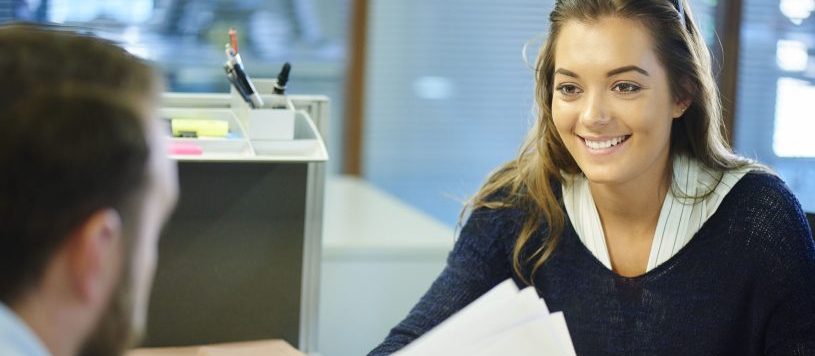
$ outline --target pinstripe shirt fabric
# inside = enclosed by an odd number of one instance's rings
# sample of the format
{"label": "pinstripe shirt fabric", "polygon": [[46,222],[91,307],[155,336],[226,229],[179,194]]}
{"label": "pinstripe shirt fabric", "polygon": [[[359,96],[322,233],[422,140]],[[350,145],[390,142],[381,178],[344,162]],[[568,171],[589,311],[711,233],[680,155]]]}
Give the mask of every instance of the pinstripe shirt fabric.
{"label": "pinstripe shirt fabric", "polygon": [[[672,186],[664,199],[653,239],[646,272],[658,266],[672,257],[685,246],[708,219],[715,213],[721,202],[731,189],[751,168],[722,172],[711,171],[695,159],[680,154],[673,162],[674,177]],[[577,233],[580,240],[595,257],[611,271],[612,268],[603,229],[587,179],[582,175],[566,175],[566,180],[563,185],[563,200],[569,218]]]}

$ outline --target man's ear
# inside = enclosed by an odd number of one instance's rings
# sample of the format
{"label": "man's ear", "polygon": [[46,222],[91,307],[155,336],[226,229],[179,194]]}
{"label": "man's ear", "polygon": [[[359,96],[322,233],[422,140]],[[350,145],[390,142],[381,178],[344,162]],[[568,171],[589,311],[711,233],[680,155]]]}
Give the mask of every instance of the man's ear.
{"label": "man's ear", "polygon": [[111,208],[96,211],[85,219],[71,234],[68,240],[69,270],[70,285],[74,293],[83,303],[104,304],[113,286],[118,279],[118,275],[121,269],[123,249],[121,219],[117,211]]}

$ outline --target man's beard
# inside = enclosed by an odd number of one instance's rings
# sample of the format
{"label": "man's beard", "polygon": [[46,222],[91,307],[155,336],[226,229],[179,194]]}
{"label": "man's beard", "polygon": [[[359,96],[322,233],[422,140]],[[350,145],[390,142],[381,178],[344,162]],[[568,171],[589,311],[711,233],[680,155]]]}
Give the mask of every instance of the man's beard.
{"label": "man's beard", "polygon": [[121,355],[138,341],[141,332],[133,329],[133,316],[132,281],[130,277],[130,272],[127,268],[121,281],[112,295],[108,306],[101,316],[95,328],[83,345],[80,350],[78,356],[112,356]]}

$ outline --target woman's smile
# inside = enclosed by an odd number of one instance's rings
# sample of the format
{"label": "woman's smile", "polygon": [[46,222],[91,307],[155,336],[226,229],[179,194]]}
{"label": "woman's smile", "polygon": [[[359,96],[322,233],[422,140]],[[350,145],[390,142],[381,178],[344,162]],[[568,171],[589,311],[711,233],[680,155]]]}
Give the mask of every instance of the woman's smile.
{"label": "woman's smile", "polygon": [[583,143],[588,153],[592,155],[603,156],[618,152],[624,148],[625,144],[631,136],[631,134],[612,136],[588,136],[576,135]]}

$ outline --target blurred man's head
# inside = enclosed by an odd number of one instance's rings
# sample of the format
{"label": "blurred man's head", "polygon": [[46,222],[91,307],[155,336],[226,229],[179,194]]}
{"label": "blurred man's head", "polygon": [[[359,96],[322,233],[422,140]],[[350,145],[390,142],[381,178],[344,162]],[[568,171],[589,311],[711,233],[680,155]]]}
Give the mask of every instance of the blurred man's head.
{"label": "blurred man's head", "polygon": [[150,286],[156,262],[158,233],[177,199],[177,180],[175,166],[167,158],[155,116],[161,82],[151,67],[113,44],[94,38],[73,33],[21,25],[0,26],[0,173],[0,300],[20,316],[55,355],[78,353],[111,355],[120,353],[143,326]]}

